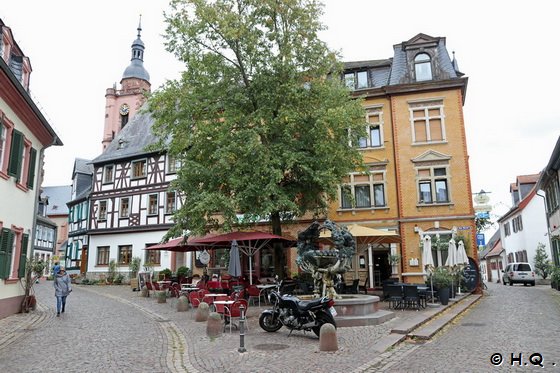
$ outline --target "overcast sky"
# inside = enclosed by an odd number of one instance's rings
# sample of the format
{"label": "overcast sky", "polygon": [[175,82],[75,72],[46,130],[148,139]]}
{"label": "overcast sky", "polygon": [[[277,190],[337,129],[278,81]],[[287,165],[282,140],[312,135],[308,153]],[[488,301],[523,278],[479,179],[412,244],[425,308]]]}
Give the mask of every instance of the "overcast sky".
{"label": "overcast sky", "polygon": [[[537,173],[546,166],[560,132],[559,92],[560,76],[558,69],[560,50],[557,46],[558,16],[554,1],[527,2],[506,0],[457,2],[428,0],[420,1],[326,0],[323,22],[328,28],[321,37],[333,49],[340,51],[345,61],[389,58],[393,56],[393,45],[408,40],[420,32],[436,37],[446,37],[448,52],[454,51],[461,71],[469,78],[464,112],[473,193],[483,189],[489,192],[494,217],[507,211],[512,206],[508,188],[518,175]],[[146,46],[144,65],[151,75],[152,90],[157,89],[166,79],[177,79],[183,66],[164,50],[162,35],[165,27],[162,14],[169,2],[160,0],[71,1],[20,0],[4,2],[0,8],[0,17],[12,30],[16,40],[32,63],[31,91],[65,146],[47,149],[44,186],[70,185],[74,157],[91,159],[100,154],[104,118],[105,90],[120,81],[123,72],[130,62],[130,46],[136,35],[138,16],[142,14],[142,38]]]}

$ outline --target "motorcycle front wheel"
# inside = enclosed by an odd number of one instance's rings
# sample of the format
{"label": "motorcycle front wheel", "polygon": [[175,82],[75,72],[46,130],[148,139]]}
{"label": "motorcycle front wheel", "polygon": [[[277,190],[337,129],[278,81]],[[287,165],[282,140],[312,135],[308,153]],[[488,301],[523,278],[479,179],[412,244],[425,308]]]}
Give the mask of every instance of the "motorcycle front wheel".
{"label": "motorcycle front wheel", "polygon": [[330,313],[323,311],[320,312],[316,314],[316,325],[312,329],[315,334],[319,337],[320,335],[320,330],[322,325],[328,323],[332,324],[336,329],[336,324],[334,319],[332,315]]}
{"label": "motorcycle front wheel", "polygon": [[259,318],[259,324],[262,329],[268,332],[275,332],[279,330],[282,326],[282,324],[278,318],[279,317],[275,317],[273,313],[262,313]]}

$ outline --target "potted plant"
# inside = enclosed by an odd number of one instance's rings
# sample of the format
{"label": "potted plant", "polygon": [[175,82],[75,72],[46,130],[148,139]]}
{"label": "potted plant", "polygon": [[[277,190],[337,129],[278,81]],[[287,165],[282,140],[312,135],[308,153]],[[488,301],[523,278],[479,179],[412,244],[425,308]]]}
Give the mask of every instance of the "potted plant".
{"label": "potted plant", "polygon": [[177,269],[177,278],[180,284],[181,280],[182,280],[188,277],[189,277],[190,271],[190,269],[189,268],[185,266],[182,266]]}
{"label": "potted plant", "polygon": [[158,275],[161,277],[163,277],[163,280],[166,280],[171,279],[172,273],[172,271],[168,268],[164,268],[166,269],[161,270]]}
{"label": "potted plant", "polygon": [[21,307],[21,312],[26,313],[35,309],[36,305],[36,299],[33,290],[33,286],[42,275],[47,264],[46,262],[33,258],[25,258],[25,269],[24,278],[22,279],[22,283],[24,287],[24,292],[25,292]]}
{"label": "potted plant", "polygon": [[399,263],[401,258],[400,255],[396,254],[390,254],[388,255],[389,269],[390,274],[389,272],[390,278],[392,275],[394,265],[395,267]]}
{"label": "potted plant", "polygon": [[449,291],[451,285],[452,279],[452,275],[447,268],[443,267],[439,267],[434,270],[432,276],[432,280],[434,285],[438,290],[438,294],[440,301],[442,305],[447,305],[449,301],[450,292]]}

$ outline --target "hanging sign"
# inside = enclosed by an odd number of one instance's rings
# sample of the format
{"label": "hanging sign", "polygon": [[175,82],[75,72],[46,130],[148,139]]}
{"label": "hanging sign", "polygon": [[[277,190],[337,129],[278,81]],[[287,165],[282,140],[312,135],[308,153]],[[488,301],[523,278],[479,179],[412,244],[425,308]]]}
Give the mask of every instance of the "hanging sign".
{"label": "hanging sign", "polygon": [[206,265],[209,263],[210,259],[210,254],[205,250],[201,252],[199,256],[199,260],[202,264]]}

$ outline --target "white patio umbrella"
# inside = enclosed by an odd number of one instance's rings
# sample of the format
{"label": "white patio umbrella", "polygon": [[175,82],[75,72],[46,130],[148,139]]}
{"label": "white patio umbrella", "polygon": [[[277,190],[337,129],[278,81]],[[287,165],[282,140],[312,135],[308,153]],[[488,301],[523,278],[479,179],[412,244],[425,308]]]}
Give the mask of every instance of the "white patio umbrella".
{"label": "white patio umbrella", "polygon": [[229,260],[228,271],[229,274],[234,277],[238,277],[242,275],[240,259],[240,254],[238,245],[237,240],[233,240],[231,244],[230,256]]}
{"label": "white patio umbrella", "polygon": [[422,263],[425,271],[429,274],[430,278],[431,292],[432,296],[430,305],[436,305],[433,301],[433,284],[432,273],[434,269],[434,264],[431,246],[431,239],[430,235],[425,235],[422,240],[423,240]]}
{"label": "white patio umbrella", "polygon": [[[456,260],[456,264],[458,267],[458,271],[461,272],[468,264],[469,263],[467,254],[464,246],[464,242],[461,240],[458,245],[457,252]],[[460,283],[459,282],[458,293],[456,294],[462,294],[461,291]]]}
{"label": "white patio umbrella", "polygon": [[[452,273],[455,273],[456,269],[457,261],[456,263],[457,255],[457,247],[454,239],[449,240],[448,252],[448,256],[445,265],[449,268]],[[452,278],[452,294],[451,292],[452,297],[450,298],[453,298],[454,288],[454,281]]]}

